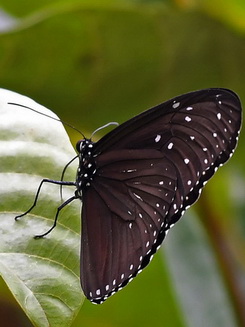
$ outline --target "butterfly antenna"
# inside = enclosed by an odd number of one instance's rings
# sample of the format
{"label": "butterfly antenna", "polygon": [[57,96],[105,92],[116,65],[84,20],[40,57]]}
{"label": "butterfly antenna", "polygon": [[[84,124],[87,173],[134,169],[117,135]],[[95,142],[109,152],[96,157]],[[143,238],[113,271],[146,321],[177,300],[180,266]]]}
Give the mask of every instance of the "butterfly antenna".
{"label": "butterfly antenna", "polygon": [[34,112],[47,117],[62,123],[67,126],[73,129],[83,136],[84,140],[85,138],[85,137],[83,133],[72,125],[64,121],[57,118],[51,116],[47,114],[41,112],[32,108],[28,107],[27,106],[15,103],[8,102],[9,105],[14,105],[24,108],[28,109]]}
{"label": "butterfly antenna", "polygon": [[118,126],[120,124],[116,122],[110,122],[98,128],[92,133],[91,138],[95,135],[94,134],[98,132],[98,131],[108,127],[109,126],[114,125]]}

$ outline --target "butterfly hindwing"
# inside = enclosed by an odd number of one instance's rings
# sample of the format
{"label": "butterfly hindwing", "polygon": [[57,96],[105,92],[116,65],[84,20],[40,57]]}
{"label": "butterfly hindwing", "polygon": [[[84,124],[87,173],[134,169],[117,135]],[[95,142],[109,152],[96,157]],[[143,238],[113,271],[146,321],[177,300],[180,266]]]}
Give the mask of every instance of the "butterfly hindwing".
{"label": "butterfly hindwing", "polygon": [[[86,193],[83,206],[82,253],[81,257],[83,263],[81,267],[82,285],[87,297],[94,301],[99,303],[126,284],[133,277],[149,262],[151,255],[155,252],[158,245],[162,242],[167,226],[165,226],[164,217],[169,209],[175,192],[176,180],[173,180],[174,172],[172,167],[160,157],[157,150],[154,156],[154,151],[149,151],[152,155],[151,159],[143,159],[141,152],[134,151],[134,157],[128,150],[128,158],[123,150],[120,154],[115,150],[115,157],[111,164],[101,166],[93,183]],[[113,177],[106,177],[111,168]],[[168,181],[165,186],[162,182],[163,180]],[[123,171],[117,164],[123,165]],[[92,262],[93,258],[97,258],[96,262]],[[99,157],[97,164],[101,164]],[[97,277],[97,282],[92,279]],[[164,232],[159,236],[160,231]],[[103,163],[103,155],[101,157]]]}

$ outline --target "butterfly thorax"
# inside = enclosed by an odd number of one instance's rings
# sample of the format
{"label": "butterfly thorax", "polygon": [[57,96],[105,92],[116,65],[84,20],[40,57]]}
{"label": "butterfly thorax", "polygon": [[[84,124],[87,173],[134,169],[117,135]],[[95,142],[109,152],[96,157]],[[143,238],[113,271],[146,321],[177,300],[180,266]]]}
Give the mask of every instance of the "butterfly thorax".
{"label": "butterfly thorax", "polygon": [[79,196],[82,196],[82,194],[90,185],[94,175],[96,171],[96,166],[93,154],[93,150],[94,142],[93,142],[89,139],[83,139],[78,141],[76,146],[77,150],[79,153],[79,164],[76,177],[77,191]]}

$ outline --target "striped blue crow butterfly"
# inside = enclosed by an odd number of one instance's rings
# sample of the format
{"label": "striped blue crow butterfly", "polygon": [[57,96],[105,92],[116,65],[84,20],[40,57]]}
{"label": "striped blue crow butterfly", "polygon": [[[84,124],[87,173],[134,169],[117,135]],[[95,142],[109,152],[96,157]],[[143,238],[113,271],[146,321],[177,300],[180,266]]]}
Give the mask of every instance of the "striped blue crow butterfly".
{"label": "striped blue crow butterfly", "polygon": [[[181,95],[148,110],[118,126],[96,142],[86,138],[77,142],[77,157],[79,162],[75,181],[67,182],[62,179],[58,181],[46,179],[41,182],[34,203],[28,211],[15,218],[19,218],[29,212],[36,204],[41,187],[44,182],[75,186],[74,196],[67,200],[58,208],[54,224],[48,231],[38,237],[46,236],[55,226],[60,210],[74,199],[80,199],[82,203],[81,271],[81,285],[85,295],[91,302],[99,304],[129,283],[142,269],[146,267],[163,241],[167,232],[180,218],[184,213],[198,198],[205,183],[211,178],[218,168],[230,158],[235,149],[241,125],[241,104],[237,95],[228,89],[210,88]],[[12,103],[8,104],[25,107],[25,103]]]}

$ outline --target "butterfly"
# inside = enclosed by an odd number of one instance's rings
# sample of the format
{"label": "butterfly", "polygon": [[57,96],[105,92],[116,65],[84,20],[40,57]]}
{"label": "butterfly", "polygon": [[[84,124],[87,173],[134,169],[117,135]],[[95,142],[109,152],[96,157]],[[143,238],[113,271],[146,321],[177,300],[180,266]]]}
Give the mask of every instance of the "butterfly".
{"label": "butterfly", "polygon": [[[104,136],[97,142],[93,142],[91,138],[85,138],[77,142],[78,164],[76,180],[71,182],[47,180],[41,182],[35,202],[43,182],[50,182],[61,185],[74,185],[76,190],[73,197],[64,202],[58,209],[54,224],[50,230],[41,236],[48,234],[55,226],[59,212],[63,207],[75,199],[80,199],[82,204],[81,269],[80,276],[82,289],[85,295],[91,302],[99,304],[129,283],[135,276],[145,268],[161,245],[168,231],[198,198],[204,185],[213,175],[231,156],[235,150],[241,125],[241,104],[237,95],[228,89],[212,88],[192,92],[178,96],[146,111],[120,125]],[[35,203],[32,207],[18,218],[24,215],[34,207]]]}

